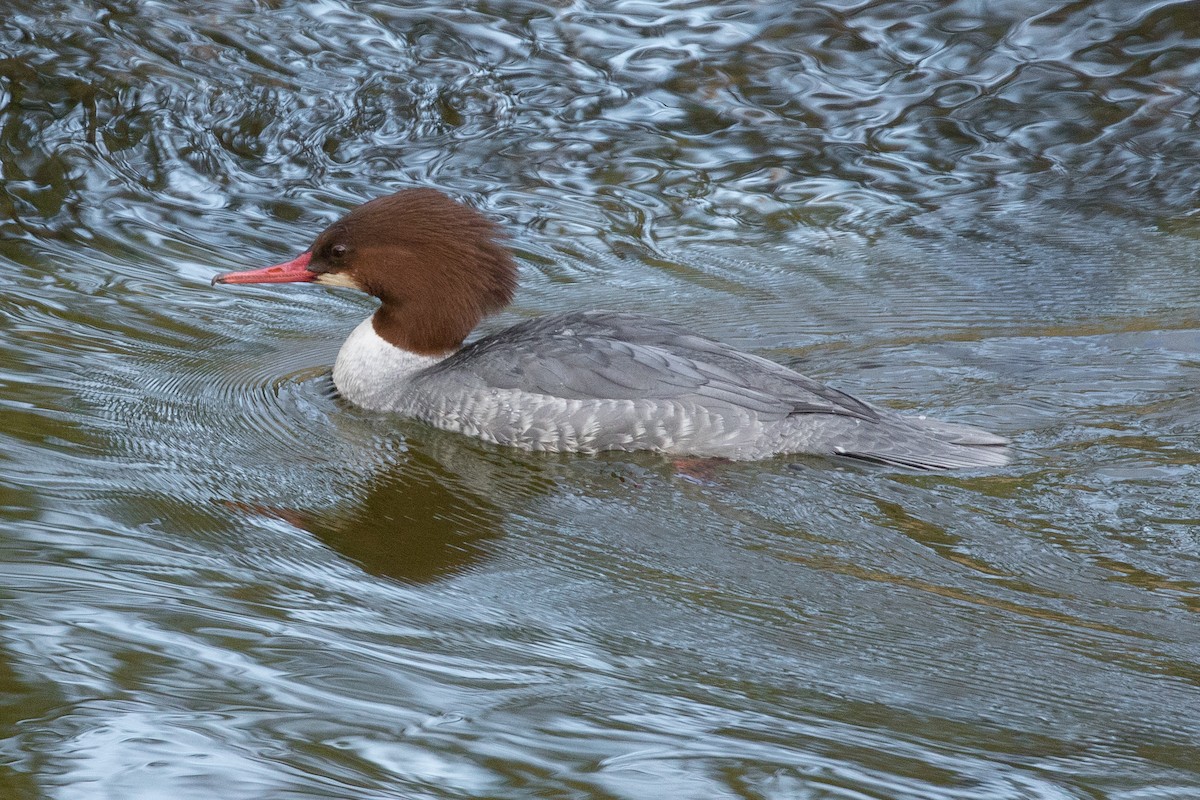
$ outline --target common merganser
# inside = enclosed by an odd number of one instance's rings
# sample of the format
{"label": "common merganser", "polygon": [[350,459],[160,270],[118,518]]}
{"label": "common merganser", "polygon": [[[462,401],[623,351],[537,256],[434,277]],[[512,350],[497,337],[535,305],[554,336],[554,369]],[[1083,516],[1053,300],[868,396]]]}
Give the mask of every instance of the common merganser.
{"label": "common merganser", "polygon": [[704,337],[678,324],[636,314],[605,311],[568,312],[523,322],[464,346],[464,340],[482,319],[510,303],[516,286],[516,266],[497,226],[477,211],[433,189],[408,189],[359,205],[318,235],[309,249],[292,261],[260,269],[217,275],[213,284],[308,282],[359,289],[381,300],[380,308],[353,331],[340,350],[333,371],[334,385],[347,400],[368,410],[398,413],[443,429],[533,451],[651,450],[677,456],[755,460],[782,454],[838,455],[924,470],[1000,466],[1008,461],[1005,439],[977,428],[905,415],[868,404],[777,363]]}

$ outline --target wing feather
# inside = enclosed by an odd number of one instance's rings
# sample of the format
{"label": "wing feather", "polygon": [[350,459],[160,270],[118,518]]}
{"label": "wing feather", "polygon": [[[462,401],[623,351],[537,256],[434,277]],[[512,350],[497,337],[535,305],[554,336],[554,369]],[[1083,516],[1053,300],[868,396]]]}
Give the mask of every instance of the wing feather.
{"label": "wing feather", "polygon": [[516,389],[569,399],[652,399],[690,401],[719,412],[722,407],[747,410],[771,420],[798,414],[834,414],[875,422],[880,418],[872,407],[781,365],[696,334],[676,324],[638,315],[609,312],[579,312],[551,316],[523,323],[476,342],[420,375],[419,380],[430,383],[448,380],[481,388]]}

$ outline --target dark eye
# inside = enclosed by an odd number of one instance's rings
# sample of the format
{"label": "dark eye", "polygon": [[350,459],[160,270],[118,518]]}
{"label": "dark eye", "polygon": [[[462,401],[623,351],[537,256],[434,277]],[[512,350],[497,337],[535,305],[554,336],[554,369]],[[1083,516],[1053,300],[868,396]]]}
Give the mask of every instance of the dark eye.
{"label": "dark eye", "polygon": [[347,247],[343,244],[335,244],[330,249],[330,254],[333,260],[337,261],[341,261],[347,253]]}

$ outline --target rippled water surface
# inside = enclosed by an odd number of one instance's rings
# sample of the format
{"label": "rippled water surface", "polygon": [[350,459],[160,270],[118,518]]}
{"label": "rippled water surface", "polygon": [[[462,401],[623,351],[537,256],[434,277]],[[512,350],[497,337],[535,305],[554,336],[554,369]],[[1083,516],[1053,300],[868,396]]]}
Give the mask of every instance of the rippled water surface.
{"label": "rippled water surface", "polygon": [[[369,2],[64,2],[7,2],[0,18],[0,790],[4,798],[907,798],[1192,798],[1200,796],[1200,201],[1200,12],[1194,2],[523,2],[432,4]],[[1015,463],[998,471],[928,475],[819,459],[716,465],[691,475],[652,455],[531,456],[358,411],[336,397],[328,372],[343,336],[372,309],[369,298],[314,287],[210,288],[214,273],[288,259],[349,206],[405,186],[436,186],[482,209],[510,231],[524,281],[515,306],[488,326],[567,309],[602,307],[664,315],[883,404],[983,426],[1015,439]]]}

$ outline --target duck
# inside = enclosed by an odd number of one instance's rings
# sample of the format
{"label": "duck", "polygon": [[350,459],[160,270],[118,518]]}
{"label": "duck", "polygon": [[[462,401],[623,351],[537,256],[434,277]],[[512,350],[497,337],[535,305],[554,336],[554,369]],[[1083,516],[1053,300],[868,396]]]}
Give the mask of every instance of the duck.
{"label": "duck", "polygon": [[482,320],[511,304],[517,285],[517,265],[499,225],[474,208],[433,188],[409,188],[362,203],[323,230],[298,258],[269,267],[218,274],[212,284],[312,283],[358,290],[378,299],[378,309],[351,332],[339,351],[331,376],[340,396],[369,412],[398,414],[441,429],[528,451],[591,454],[607,451],[651,451],[682,459],[756,460],[799,455],[842,457],[915,470],[996,468],[1009,462],[1007,439],[976,427],[901,413],[859,399],[769,359],[724,344],[682,324],[640,314],[603,310],[568,311],[527,320],[467,342]]}

